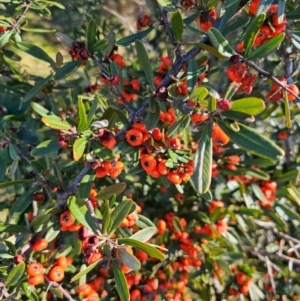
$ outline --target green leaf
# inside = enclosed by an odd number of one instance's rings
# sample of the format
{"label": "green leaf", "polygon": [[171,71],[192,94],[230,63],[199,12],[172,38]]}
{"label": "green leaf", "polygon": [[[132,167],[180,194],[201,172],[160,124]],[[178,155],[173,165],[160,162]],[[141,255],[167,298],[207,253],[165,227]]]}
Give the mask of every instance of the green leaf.
{"label": "green leaf", "polygon": [[35,157],[48,155],[50,153],[58,151],[61,147],[57,142],[56,140],[48,140],[39,144],[34,148],[32,150],[30,154],[31,154],[31,156]]}
{"label": "green leaf", "polygon": [[43,33],[47,33],[53,32],[57,31],[54,29],[50,29],[34,28],[28,28],[22,27],[22,29],[21,27],[22,31],[28,32]]}
{"label": "green leaf", "polygon": [[6,233],[11,233],[13,232],[18,233],[20,232],[25,233],[29,231],[29,229],[24,226],[19,225],[9,224],[0,223],[0,232],[3,233],[8,232]]}
{"label": "green leaf", "polygon": [[115,36],[114,32],[110,32],[106,38],[106,39],[108,42],[108,44],[105,50],[104,52],[103,50],[103,55],[104,59],[108,57],[112,52],[114,48],[115,44]]}
{"label": "green leaf", "polygon": [[35,97],[37,93],[41,91],[52,79],[52,74],[49,75],[49,76],[45,78],[40,81],[35,85],[34,85],[32,89],[30,89],[28,93],[24,96],[23,101],[24,102],[26,102],[30,100],[34,97]]}
{"label": "green leaf", "polygon": [[195,59],[191,59],[188,64],[187,73],[187,80],[188,90],[189,92],[193,91],[194,88],[197,82],[199,75],[198,71],[198,67],[197,63]]}
{"label": "green leaf", "polygon": [[210,186],[211,181],[212,161],[212,138],[211,140],[212,132],[212,124],[207,124],[204,129],[200,139],[199,145],[197,150],[194,162],[194,173],[192,177],[194,183],[197,190],[201,195],[207,192]]}
{"label": "green leaf", "polygon": [[118,243],[121,244],[129,245],[133,247],[143,251],[152,257],[160,260],[164,260],[165,258],[164,254],[154,247],[150,245],[139,241],[134,239],[128,238],[120,238],[119,240],[118,238]]}
{"label": "green leaf", "polygon": [[92,47],[91,50],[92,54],[94,52],[102,51],[108,47],[108,40],[104,38],[104,39],[101,40],[96,42]]}
{"label": "green leaf", "polygon": [[5,284],[7,287],[12,286],[14,286],[18,284],[18,282],[22,276],[23,276],[25,272],[25,268],[26,266],[24,262],[17,264],[9,273],[5,282]]}
{"label": "green leaf", "polygon": [[212,46],[201,43],[196,43],[196,47],[197,46],[213,55],[220,60],[224,60],[224,59],[226,56],[221,53],[216,49],[213,47]]}
{"label": "green leaf", "polygon": [[120,248],[118,249],[119,257],[120,261],[128,267],[133,270],[139,270],[141,266],[140,262],[139,261],[135,256],[131,254],[124,248]]}
{"label": "green leaf", "polygon": [[208,91],[205,87],[199,87],[195,89],[194,89],[191,95],[190,96],[192,100],[199,102],[202,100],[204,100],[207,96],[209,92]]}
{"label": "green leaf", "polygon": [[119,265],[116,261],[113,261],[113,269],[114,279],[116,284],[116,288],[118,293],[121,300],[122,301],[129,301],[130,299],[130,297],[126,279],[124,274],[121,269]]}
{"label": "green leaf", "polygon": [[8,148],[9,150],[9,154],[12,160],[20,160],[20,156],[19,155],[18,150],[17,150],[15,145],[11,143]]}
{"label": "green leaf", "polygon": [[229,125],[223,123],[223,122],[219,121],[220,126],[225,133],[225,134],[229,136],[231,141],[252,154],[274,161],[280,160],[284,156],[284,151],[279,147],[275,143],[269,139],[261,135],[255,130],[248,127],[240,123],[237,123],[240,129],[240,130],[236,132],[231,129]]}
{"label": "green leaf", "polygon": [[80,60],[75,61],[69,62],[63,65],[56,73],[54,77],[55,80],[58,81],[67,77],[73,73],[82,65],[82,61]]}
{"label": "green leaf", "polygon": [[220,32],[215,28],[210,28],[207,34],[214,48],[222,55],[226,57],[231,57],[231,56],[236,54],[236,53],[231,47],[228,42]]}
{"label": "green leaf", "polygon": [[249,60],[253,60],[259,58],[265,57],[268,53],[275,49],[281,44],[285,37],[285,35],[286,34],[282,33],[271,39],[266,43],[258,47],[252,52],[247,56],[248,61]]}
{"label": "green leaf", "polygon": [[111,217],[110,212],[109,200],[105,200],[105,202],[103,206],[102,219],[103,220],[102,225],[102,231],[106,236],[110,221]]}
{"label": "green leaf", "polygon": [[157,0],[158,4],[162,7],[169,12],[176,12],[176,9],[171,0]]}
{"label": "green leaf", "polygon": [[85,107],[83,101],[81,97],[78,97],[78,105],[79,123],[77,129],[78,132],[80,133],[86,130],[87,128],[88,123],[87,118]]}
{"label": "green leaf", "polygon": [[172,138],[177,136],[183,132],[189,125],[191,120],[190,115],[186,114],[188,115],[183,115],[179,118],[178,118],[176,122],[174,122],[168,130],[167,133],[168,137]]}
{"label": "green leaf", "polygon": [[265,104],[263,100],[259,98],[253,97],[248,97],[240,99],[232,101],[231,109],[228,111],[235,111],[255,116],[259,114],[264,111],[265,107]]}
{"label": "green leaf", "polygon": [[78,196],[82,199],[86,199],[88,198],[92,188],[93,183],[95,179],[95,175],[96,171],[91,169],[92,170],[89,170],[87,174],[83,176],[83,177],[80,183],[78,191]]}
{"label": "green leaf", "polygon": [[[153,101],[154,106],[153,107],[153,112],[149,109],[146,116],[145,120],[145,124],[148,131],[152,130],[157,124],[159,120],[159,113],[160,111],[156,101]],[[150,102],[151,104],[151,101]]]}
{"label": "green leaf", "polygon": [[0,179],[1,181],[4,177],[6,173],[8,160],[8,150],[9,149],[5,148],[0,151],[0,167],[1,165],[0,174]]}
{"label": "green leaf", "polygon": [[138,58],[141,68],[144,72],[151,89],[153,92],[156,88],[154,82],[154,78],[151,64],[146,50],[143,44],[138,40],[135,43],[136,50],[137,52]]}
{"label": "green leaf", "polygon": [[71,283],[77,280],[83,276],[87,274],[95,268],[102,260],[101,258],[100,260],[96,261],[78,273],[73,277],[71,279],[70,283]]}
{"label": "green leaf", "polygon": [[45,125],[53,129],[63,130],[67,130],[71,129],[71,125],[67,122],[62,120],[58,117],[54,115],[55,116],[43,116],[41,120]]}
{"label": "green leaf", "polygon": [[261,208],[261,209],[266,216],[270,218],[270,220],[274,222],[279,231],[283,231],[283,232],[287,231],[287,227],[286,225],[278,215],[272,211],[264,207]]}
{"label": "green leaf", "polygon": [[9,213],[10,217],[16,220],[18,220],[19,216],[27,209],[30,204],[32,204],[32,196],[33,192],[37,190],[37,188],[32,188],[17,198],[17,199],[13,204],[10,209]]}
{"label": "green leaf", "polygon": [[284,106],[285,120],[286,126],[287,128],[291,128],[293,124],[291,119],[291,115],[289,103],[287,91],[284,91],[283,97],[284,99]]}
{"label": "green leaf", "polygon": [[148,218],[146,216],[142,215],[139,215],[138,213],[138,220],[137,220],[135,225],[136,225],[140,228],[142,229],[150,227],[156,228],[155,224]]}
{"label": "green leaf", "polygon": [[160,17],[160,13],[158,5],[156,1],[154,0],[145,0],[146,3],[148,8],[150,9],[151,13],[154,17],[158,18]]}
{"label": "green leaf", "polygon": [[270,6],[272,5],[273,1],[274,0],[261,0],[258,7],[256,14],[259,15],[262,13],[266,13]]}
{"label": "green leaf", "polygon": [[[240,5],[240,0],[226,0],[223,4],[224,10],[224,14],[221,19],[221,22],[219,26],[219,30],[223,33],[224,32],[223,29],[224,27],[231,23],[232,22],[229,22],[232,17],[236,14],[238,6]],[[242,17],[245,18],[245,16]]]}
{"label": "green leaf", "polygon": [[151,26],[145,30],[141,31],[138,32],[123,38],[122,38],[115,43],[118,45],[123,46],[127,46],[136,41],[136,40],[140,40],[147,36],[154,28]]}
{"label": "green leaf", "polygon": [[173,13],[171,17],[171,26],[174,37],[177,42],[180,42],[182,37],[184,27],[183,24],[183,20],[181,15],[180,12],[177,11]]}
{"label": "green leaf", "polygon": [[96,224],[94,220],[89,213],[87,208],[83,202],[74,196],[70,196],[67,202],[67,204],[69,209],[77,221],[95,233],[99,232],[99,228]]}
{"label": "green leaf", "polygon": [[115,194],[117,196],[121,194],[126,188],[126,184],[125,182],[121,182],[121,183],[112,184],[112,185],[106,187],[99,191],[96,197],[96,199],[100,200],[104,200],[108,199],[113,195]]}
{"label": "green leaf", "polygon": [[250,26],[248,26],[245,33],[244,44],[245,51],[244,56],[247,56],[249,52],[252,47],[254,42],[261,27],[264,22],[266,15],[267,14],[262,14],[260,15],[254,16],[251,22]]}
{"label": "green leaf", "polygon": [[22,179],[24,180],[20,180],[12,181],[8,182],[0,183],[0,189],[12,186],[19,185],[30,184],[35,180],[31,179]]}
{"label": "green leaf", "polygon": [[35,112],[41,116],[45,116],[49,115],[50,112],[41,105],[37,103],[33,102],[31,102],[31,107]]}
{"label": "green leaf", "polygon": [[97,30],[97,26],[94,20],[90,20],[89,25],[88,23],[87,34],[87,48],[90,52],[96,42]]}
{"label": "green leaf", "polygon": [[19,42],[18,44],[17,42],[17,47],[21,50],[38,59],[44,61],[48,63],[53,67],[57,66],[56,65],[54,60],[41,48],[33,44],[32,44],[25,42]]}
{"label": "green leaf", "polygon": [[155,233],[156,235],[157,230],[156,227],[148,227],[150,228],[145,228],[141,230],[140,230],[131,236],[129,237],[132,239],[134,239],[142,242],[146,242],[151,238],[152,238]]}
{"label": "green leaf", "polygon": [[108,234],[111,235],[112,235],[129,213],[130,213],[133,203],[131,200],[125,200],[118,204],[118,205],[114,210],[111,215],[110,224],[108,228]]}
{"label": "green leaf", "polygon": [[276,202],[275,207],[275,208],[278,207],[288,216],[290,220],[297,220],[295,221],[300,222],[300,218],[299,214],[298,214],[290,209],[288,207]]}
{"label": "green leaf", "polygon": [[3,48],[8,42],[13,32],[9,30],[5,32],[0,38],[0,48]]}
{"label": "green leaf", "polygon": [[87,125],[88,127],[91,123],[98,108],[98,102],[97,98],[94,98],[94,99],[91,106],[89,111],[87,115]]}

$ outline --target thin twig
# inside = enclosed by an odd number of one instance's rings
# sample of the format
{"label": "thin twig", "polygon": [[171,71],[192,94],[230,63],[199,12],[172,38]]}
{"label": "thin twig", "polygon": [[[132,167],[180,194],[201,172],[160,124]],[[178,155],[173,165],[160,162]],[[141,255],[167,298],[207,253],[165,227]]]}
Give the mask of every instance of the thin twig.
{"label": "thin twig", "polygon": [[272,265],[272,264],[268,256],[265,256],[266,266],[267,264],[268,276],[269,274],[271,284],[274,294],[276,294],[276,286],[273,274]]}
{"label": "thin twig", "polygon": [[49,280],[50,279],[46,276],[45,278],[49,285],[50,286],[51,286],[58,289],[63,295],[67,300],[72,301],[77,301],[77,300],[72,298],[72,297],[67,290],[64,289],[59,283]]}

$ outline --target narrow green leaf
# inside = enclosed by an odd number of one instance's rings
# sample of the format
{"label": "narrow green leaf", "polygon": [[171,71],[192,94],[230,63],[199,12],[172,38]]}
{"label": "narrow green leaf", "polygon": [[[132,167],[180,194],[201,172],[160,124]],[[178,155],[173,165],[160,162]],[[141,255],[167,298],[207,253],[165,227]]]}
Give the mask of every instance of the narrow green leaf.
{"label": "narrow green leaf", "polygon": [[91,123],[96,112],[98,108],[98,100],[99,99],[95,98],[94,99],[91,106],[89,111],[87,115],[87,125],[88,127]]}
{"label": "narrow green leaf", "polygon": [[24,262],[21,263],[16,265],[9,273],[5,282],[6,287],[13,286],[17,285],[20,278],[24,275],[25,269],[26,266]]}
{"label": "narrow green leaf", "polygon": [[78,273],[73,277],[71,279],[70,283],[71,283],[77,280],[83,276],[87,274],[95,268],[102,260],[101,258],[100,260],[96,261]]}
{"label": "narrow green leaf", "polygon": [[97,26],[94,20],[90,20],[89,25],[88,23],[87,34],[87,47],[90,52],[92,48],[96,42],[97,30]]}
{"label": "narrow green leaf", "polygon": [[133,247],[143,251],[152,257],[160,260],[164,260],[165,258],[164,254],[162,253],[157,249],[151,245],[144,243],[134,239],[128,238],[120,238],[119,240],[118,238],[118,243],[121,244],[129,245]]}
{"label": "narrow green leaf", "polygon": [[78,105],[79,123],[77,129],[78,132],[80,133],[86,130],[87,128],[88,123],[87,118],[85,107],[83,101],[81,97],[78,97]]}
{"label": "narrow green leaf", "polygon": [[31,102],[31,107],[35,112],[41,116],[45,116],[49,115],[50,112],[41,105],[37,103],[33,102]]}
{"label": "narrow green leaf", "polygon": [[5,32],[0,38],[0,48],[3,48],[8,42],[13,32],[9,30]]}
{"label": "narrow green leaf", "polygon": [[122,38],[115,43],[118,45],[123,46],[127,46],[136,41],[136,40],[140,40],[147,36],[154,28],[151,26],[145,30],[141,31],[138,32],[123,38]]}
{"label": "narrow green leaf", "polygon": [[55,80],[58,81],[67,77],[73,73],[82,65],[82,61],[80,60],[75,61],[69,62],[63,65],[56,73],[54,77]]}
{"label": "narrow green leaf", "polygon": [[19,155],[18,150],[17,150],[15,145],[11,143],[10,145],[9,143],[8,151],[9,149],[9,154],[12,160],[20,160],[20,156]]}
{"label": "narrow green leaf", "polygon": [[78,196],[83,200],[88,198],[92,188],[95,178],[95,170],[93,170],[91,169],[82,179],[79,186],[78,192]]}
{"label": "narrow green leaf", "polygon": [[106,187],[99,191],[96,197],[99,200],[104,200],[108,199],[114,194],[117,196],[121,194],[126,188],[126,184],[125,182],[121,182],[121,183],[112,184],[112,185]]}
{"label": "narrow green leaf", "polygon": [[181,15],[179,11],[177,11],[173,13],[171,17],[171,26],[174,37],[177,42],[180,42],[182,37],[184,27],[183,24],[183,20]]}
{"label": "narrow green leaf", "polygon": [[109,201],[107,200],[105,200],[105,202],[103,206],[102,219],[103,219],[102,226],[102,231],[106,236],[108,228],[108,227],[110,223],[110,219],[111,215],[110,214],[110,210]]}
{"label": "narrow green leaf", "polygon": [[236,53],[231,47],[228,42],[220,32],[215,28],[210,28],[207,34],[214,48],[222,55],[226,57],[230,57]]}
{"label": "narrow green leaf", "polygon": [[149,228],[145,228],[137,232],[131,236],[129,237],[132,239],[134,239],[142,242],[146,242],[151,238],[152,238],[155,233],[156,235],[157,230],[156,227],[147,227]]}
{"label": "narrow green leaf", "polygon": [[39,144],[34,148],[32,150],[30,154],[31,154],[31,156],[35,157],[48,155],[48,154],[59,150],[61,147],[57,142],[56,140],[48,140]]}
{"label": "narrow green leaf", "polygon": [[162,7],[169,12],[176,12],[176,9],[171,0],[157,0],[158,4]]}
{"label": "narrow green leaf", "polygon": [[264,207],[261,208],[261,209],[266,216],[270,218],[271,222],[272,220],[276,226],[276,227],[279,231],[283,231],[283,232],[287,231],[287,227],[285,223],[282,220],[275,212],[271,211],[268,209]]}
{"label": "narrow green leaf", "polygon": [[282,204],[276,202],[275,207],[275,208],[278,207],[283,210],[285,214],[289,217],[290,220],[294,220],[298,222],[300,222],[300,218],[299,214],[298,214],[294,211],[293,211],[286,206]]}
{"label": "narrow green leaf", "polygon": [[263,100],[259,98],[253,97],[248,97],[240,99],[232,101],[231,109],[228,111],[235,111],[255,116],[259,114],[264,111],[265,107],[265,104]]}
{"label": "narrow green leaf", "polygon": [[[224,14],[221,19],[221,22],[219,26],[219,29],[223,34],[224,30],[223,32],[224,27],[231,23],[232,22],[229,22],[232,17],[236,14],[238,6],[240,5],[240,0],[226,0],[223,5],[224,5]],[[246,16],[242,17],[245,18],[245,17]]]}
{"label": "narrow green leaf", "polygon": [[124,248],[119,248],[118,251],[120,258],[119,258],[121,262],[131,269],[134,270],[139,270],[141,266],[140,262],[139,261],[135,256],[131,254]]}
{"label": "narrow green leaf", "polygon": [[208,91],[205,87],[199,87],[195,89],[194,89],[191,95],[190,96],[192,100],[199,102],[202,100],[204,100],[207,96],[209,92]]}
{"label": "narrow green leaf", "polygon": [[52,66],[54,66],[56,65],[54,60],[41,48],[33,44],[32,44],[25,42],[19,42],[18,44],[17,42],[17,47],[23,51],[36,58],[40,60],[44,61],[48,63]]}
{"label": "narrow green leaf", "polygon": [[195,59],[191,59],[188,64],[187,73],[187,80],[188,90],[189,92],[193,91],[194,88],[197,82],[199,75],[198,71],[198,67],[197,63]]}
{"label": "narrow green leaf", "polygon": [[106,38],[106,39],[108,42],[108,44],[106,48],[103,52],[103,55],[104,59],[108,57],[111,53],[112,52],[115,45],[115,34],[114,32],[110,32]]}
{"label": "narrow green leaf", "polygon": [[183,115],[179,118],[178,118],[176,122],[174,122],[168,130],[167,133],[168,137],[172,138],[177,136],[183,132],[189,125],[191,120],[190,115],[186,114],[188,115]]}
{"label": "narrow green leaf", "polygon": [[18,233],[20,232],[25,233],[29,231],[29,229],[25,227],[20,225],[8,224],[0,223],[0,231],[1,233],[5,233],[6,232],[11,233],[13,232]]}
{"label": "narrow green leaf", "polygon": [[108,40],[104,38],[104,39],[101,40],[96,42],[92,47],[91,50],[91,52],[95,52],[102,51],[108,47]]}
{"label": "narrow green leaf", "polygon": [[95,233],[99,230],[99,227],[98,227],[88,211],[88,210],[83,201],[80,200],[74,196],[70,196],[67,202],[67,204],[69,209],[77,221]]}
{"label": "narrow green leaf", "polygon": [[213,47],[212,46],[201,43],[196,43],[196,47],[197,46],[208,52],[213,55],[220,60],[224,60],[225,56],[226,55],[221,54],[220,52]]}
{"label": "narrow green leaf", "polygon": [[24,180],[20,180],[12,181],[8,182],[0,183],[0,189],[12,186],[19,185],[30,184],[35,180],[31,179],[22,179]]}
{"label": "narrow green leaf", "polygon": [[138,40],[135,43],[135,45],[139,61],[141,68],[144,72],[151,89],[153,92],[156,88],[154,82],[154,78],[151,64],[146,50],[143,44]]}
{"label": "narrow green leaf", "polygon": [[5,148],[0,151],[0,167],[1,165],[0,174],[0,179],[1,181],[4,177],[6,173],[8,160],[8,150],[9,149]]}
{"label": "narrow green leaf", "polygon": [[108,230],[108,234],[111,235],[112,235],[129,213],[130,213],[133,203],[131,200],[124,200],[115,208],[111,215],[110,226],[109,224]]}
{"label": "narrow green leaf", "polygon": [[286,126],[287,128],[291,128],[292,127],[292,123],[290,110],[288,96],[287,91],[284,91],[283,97],[284,99],[284,109]]}
{"label": "narrow green leaf", "polygon": [[32,89],[31,88],[25,96],[24,95],[23,102],[26,102],[30,100],[34,97],[35,97],[37,93],[41,91],[52,79],[52,74],[49,75],[49,76],[43,79],[34,85]]}
{"label": "narrow green leaf", "polygon": [[268,41],[268,42],[258,47],[252,52],[247,56],[248,61],[249,60],[253,60],[259,58],[265,57],[268,53],[275,49],[281,44],[285,37],[285,33],[281,33]]}
{"label": "narrow green leaf", "polygon": [[129,301],[130,299],[130,297],[126,279],[124,274],[121,269],[119,265],[116,261],[113,261],[113,269],[114,279],[116,284],[116,288],[118,293],[121,300],[122,301]]}
{"label": "narrow green leaf", "polygon": [[203,194],[207,192],[210,186],[211,181],[212,161],[212,138],[211,140],[212,132],[212,124],[207,124],[204,129],[200,139],[199,145],[197,150],[194,162],[194,173],[192,178],[196,188],[199,193]]}
{"label": "narrow green leaf", "polygon": [[262,14],[260,15],[254,16],[254,17],[251,22],[250,26],[248,26],[245,33],[244,44],[245,51],[244,55],[247,56],[254,42],[265,19],[266,15],[267,14]]}
{"label": "narrow green leaf", "polygon": [[32,188],[17,198],[17,199],[13,204],[10,209],[9,213],[10,217],[16,220],[18,220],[19,216],[27,209],[30,204],[32,204],[32,195],[35,190],[36,192],[36,188]]}
{"label": "narrow green leaf", "polygon": [[274,0],[261,0],[258,7],[256,14],[259,15],[262,13],[266,13],[270,6],[272,5],[273,1]]}
{"label": "narrow green leaf", "polygon": [[67,122],[62,120],[56,116],[43,116],[41,120],[45,125],[51,128],[61,130],[67,130],[71,129],[71,125]]}
{"label": "narrow green leaf", "polygon": [[57,31],[54,29],[50,29],[34,28],[28,28],[22,27],[21,30],[27,32],[43,33],[48,33]]}
{"label": "narrow green leaf", "polygon": [[146,3],[148,8],[150,9],[151,13],[154,17],[158,19],[160,15],[160,13],[158,5],[156,1],[154,0],[145,0]]}
{"label": "narrow green leaf", "polygon": [[148,218],[146,216],[142,215],[139,215],[138,213],[138,220],[136,221],[136,225],[141,229],[142,229],[150,227],[156,228],[155,224]]}
{"label": "narrow green leaf", "polygon": [[264,158],[269,159],[273,161],[277,161],[281,159],[284,155],[284,151],[280,148],[271,140],[261,135],[256,131],[240,123],[237,123],[240,129],[238,132],[232,130],[229,125],[222,123],[224,122],[219,122],[220,126],[225,133],[225,134],[229,136],[232,142],[251,153]]}

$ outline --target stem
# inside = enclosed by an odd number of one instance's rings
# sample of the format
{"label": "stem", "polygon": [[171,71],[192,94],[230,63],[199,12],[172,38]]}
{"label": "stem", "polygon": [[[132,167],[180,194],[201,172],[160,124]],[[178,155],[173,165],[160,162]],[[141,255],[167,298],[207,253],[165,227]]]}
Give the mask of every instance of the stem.
{"label": "stem", "polygon": [[74,299],[73,299],[71,295],[70,296],[69,292],[64,289],[59,283],[49,280],[50,279],[46,276],[45,278],[49,285],[50,286],[51,286],[58,289],[63,295],[67,300],[72,301],[78,301]]}

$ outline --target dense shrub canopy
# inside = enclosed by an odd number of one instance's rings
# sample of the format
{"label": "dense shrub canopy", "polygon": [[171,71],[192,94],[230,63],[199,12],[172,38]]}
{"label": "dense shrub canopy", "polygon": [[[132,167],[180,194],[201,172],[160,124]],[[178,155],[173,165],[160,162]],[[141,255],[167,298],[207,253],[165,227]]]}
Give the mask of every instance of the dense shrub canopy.
{"label": "dense shrub canopy", "polygon": [[296,0],[181,0],[112,1],[92,0],[55,1],[41,0],[0,0],[0,191],[0,296],[6,300],[145,300],[299,300],[299,253],[300,193],[298,185],[299,147],[299,106],[298,63],[300,44],[300,7]]}

